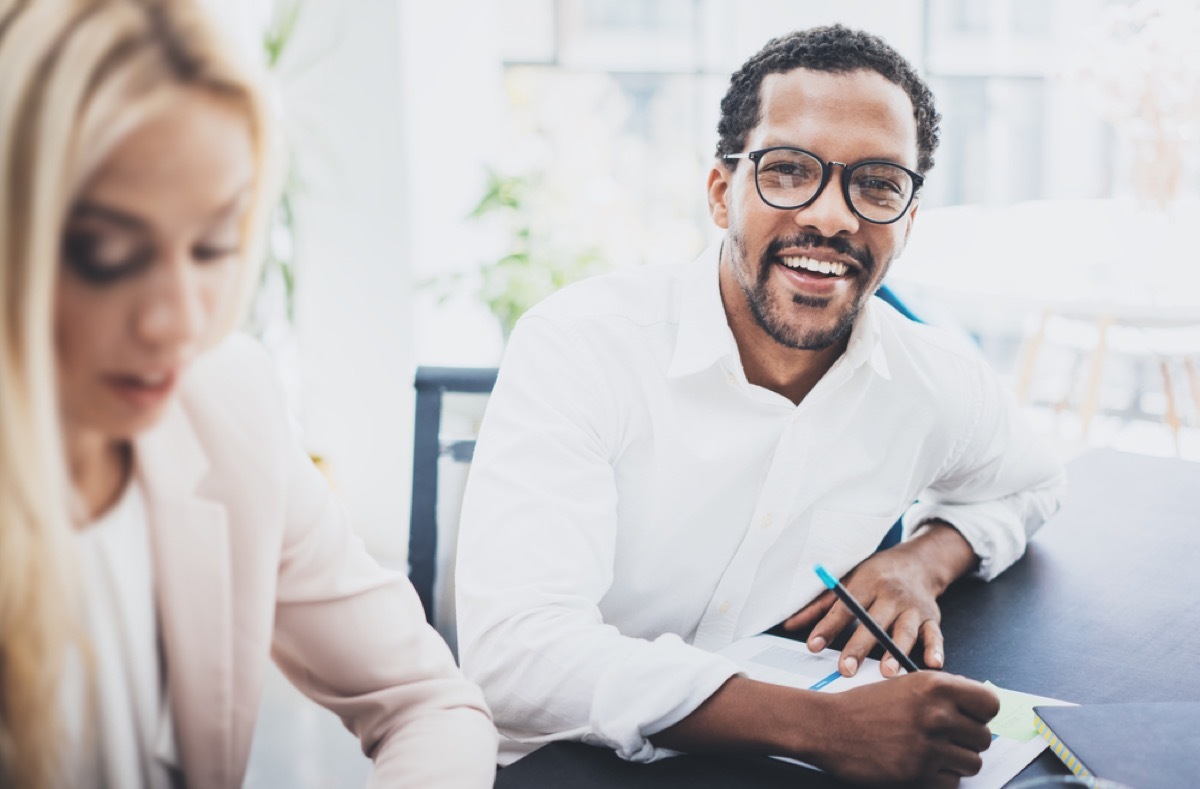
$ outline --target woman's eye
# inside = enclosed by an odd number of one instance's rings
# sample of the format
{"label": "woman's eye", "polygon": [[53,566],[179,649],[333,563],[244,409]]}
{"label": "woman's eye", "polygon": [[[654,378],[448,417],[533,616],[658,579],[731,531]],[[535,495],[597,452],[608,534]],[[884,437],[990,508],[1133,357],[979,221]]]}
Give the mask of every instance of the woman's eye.
{"label": "woman's eye", "polygon": [[153,258],[153,251],[147,247],[103,236],[96,232],[67,232],[63,242],[62,254],[65,261],[84,281],[94,284],[108,284],[135,273],[146,265]]}
{"label": "woman's eye", "polygon": [[200,262],[216,262],[235,255],[241,250],[238,244],[201,244],[193,248],[193,255],[194,259]]}

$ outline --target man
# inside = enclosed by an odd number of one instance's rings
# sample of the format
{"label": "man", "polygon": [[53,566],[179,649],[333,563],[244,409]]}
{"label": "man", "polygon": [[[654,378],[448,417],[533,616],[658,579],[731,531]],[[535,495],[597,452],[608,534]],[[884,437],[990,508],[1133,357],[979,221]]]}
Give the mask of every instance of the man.
{"label": "man", "polygon": [[[921,642],[920,656],[930,669],[944,665],[937,596],[967,572],[991,579],[1021,555],[1027,538],[1057,506],[1064,478],[976,353],[936,330],[909,321],[872,296],[909,235],[924,174],[932,165],[938,118],[928,89],[902,57],[874,36],[836,26],[800,32],[772,41],[736,73],[722,105],[717,158],[707,183],[711,217],[726,233],[722,243],[689,265],[646,268],[589,280],[544,301],[521,321],[512,337],[481,432],[463,509],[457,573],[459,640],[464,671],[482,686],[506,740],[503,759],[559,738],[614,747],[626,759],[650,760],[677,750],[720,749],[792,755],[854,782],[908,781],[951,786],[979,769],[998,701],[985,687],[963,678],[926,670],[832,696],[752,682],[713,650],[784,621],[792,630],[811,626],[807,646],[819,651],[853,620],[821,587],[814,561],[834,571],[906,652]],[[874,643],[860,628],[841,652],[840,671],[853,675]],[[872,552],[902,512],[907,539],[889,551]],[[882,667],[889,677],[902,673],[890,657]]]}

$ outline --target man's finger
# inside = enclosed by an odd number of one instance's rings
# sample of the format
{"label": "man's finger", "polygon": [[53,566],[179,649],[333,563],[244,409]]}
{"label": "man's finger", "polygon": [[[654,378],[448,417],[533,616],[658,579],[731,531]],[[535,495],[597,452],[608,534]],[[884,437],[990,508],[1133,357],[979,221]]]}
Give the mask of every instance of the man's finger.
{"label": "man's finger", "polygon": [[[911,653],[919,634],[919,626],[922,615],[914,609],[908,609],[899,616],[892,628],[890,634],[897,647],[906,655]],[[891,677],[900,674],[901,669],[899,661],[889,653],[885,653],[881,658],[881,672],[885,676]]]}
{"label": "man's finger", "polygon": [[939,623],[933,620],[926,620],[920,627],[921,640],[924,646],[924,662],[927,667],[935,669],[940,669],[944,667],[944,642]]}
{"label": "man's finger", "polygon": [[831,591],[827,590],[785,621],[783,625],[784,629],[790,631],[799,630],[812,625],[823,617],[836,600],[834,595]]}
{"label": "man's finger", "polygon": [[855,619],[853,615],[846,606],[839,601],[835,602],[811,630],[807,640],[808,647],[812,652],[820,651],[837,638]]}
{"label": "man's finger", "polygon": [[[844,676],[853,676],[861,665],[864,659],[878,643],[874,635],[864,626],[860,626],[855,631],[842,651],[839,667]],[[896,615],[894,609],[889,606],[878,605],[867,611],[870,615],[886,632],[892,628]]]}
{"label": "man's finger", "polygon": [[941,770],[962,776],[972,776],[978,774],[982,767],[982,758],[976,749],[959,747],[951,743],[946,743],[946,748],[940,755]]}
{"label": "man's finger", "polygon": [[998,696],[979,682],[969,681],[969,687],[965,687],[963,691],[956,693],[956,702],[960,711],[974,720],[985,724],[997,715],[1000,705]]}
{"label": "man's finger", "polygon": [[981,752],[986,750],[990,747],[992,740],[991,733],[988,728],[972,717],[962,715],[961,722],[951,734],[949,738],[952,743],[975,752]]}

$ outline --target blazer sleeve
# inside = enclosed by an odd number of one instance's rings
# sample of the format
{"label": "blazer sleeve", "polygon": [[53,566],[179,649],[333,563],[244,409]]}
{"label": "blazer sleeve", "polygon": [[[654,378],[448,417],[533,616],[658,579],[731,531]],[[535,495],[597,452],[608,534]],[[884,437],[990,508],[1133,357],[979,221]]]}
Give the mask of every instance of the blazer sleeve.
{"label": "blazer sleeve", "polygon": [[461,675],[444,641],[425,620],[423,608],[406,577],[378,566],[352,531],[340,502],[294,438],[286,462],[286,519],[279,570],[272,656],[289,679],[310,698],[336,713],[361,742],[364,753],[375,762],[370,786],[455,787],[492,787],[495,770],[497,735],[480,690]]}

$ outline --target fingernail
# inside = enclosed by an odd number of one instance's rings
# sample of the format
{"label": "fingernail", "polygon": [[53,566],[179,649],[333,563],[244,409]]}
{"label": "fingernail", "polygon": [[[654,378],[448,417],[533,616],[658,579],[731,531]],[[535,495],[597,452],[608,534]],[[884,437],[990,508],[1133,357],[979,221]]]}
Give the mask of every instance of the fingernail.
{"label": "fingernail", "polygon": [[843,662],[844,668],[845,666],[847,676],[853,676],[856,672],[858,665],[857,660],[852,657],[846,657]]}
{"label": "fingernail", "polygon": [[943,654],[939,651],[935,651],[932,656],[932,665],[940,668],[943,664],[944,658]]}
{"label": "fingernail", "polygon": [[826,642],[824,638],[819,636],[811,638],[808,642],[809,651],[817,652],[825,648]]}
{"label": "fingernail", "polygon": [[899,669],[899,664],[897,660],[893,657],[889,656],[885,661],[889,670],[893,673],[898,673]]}

